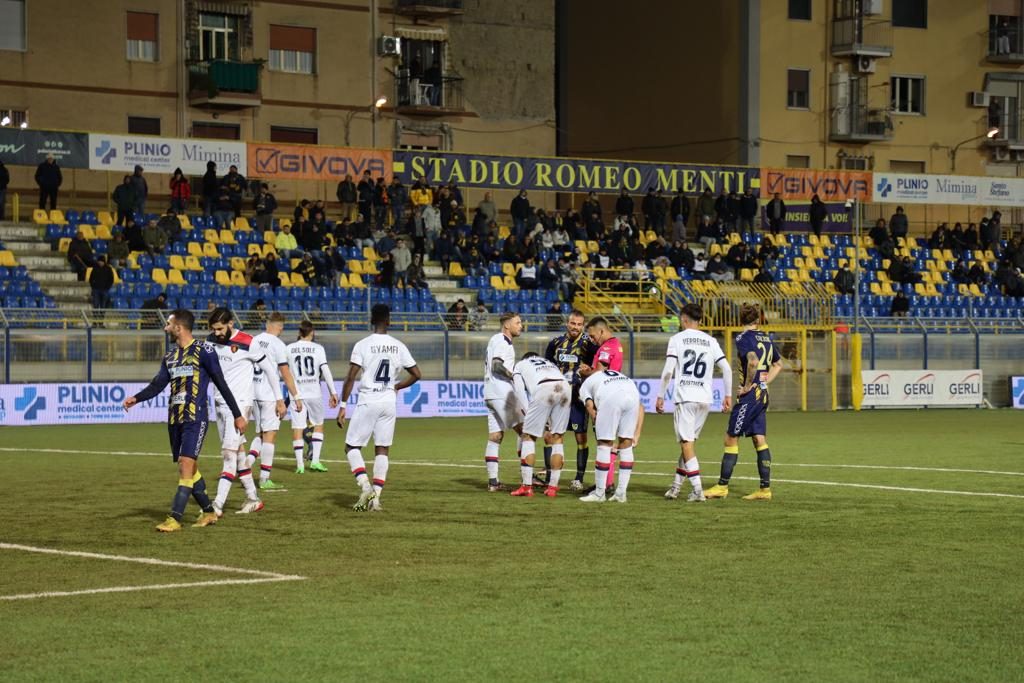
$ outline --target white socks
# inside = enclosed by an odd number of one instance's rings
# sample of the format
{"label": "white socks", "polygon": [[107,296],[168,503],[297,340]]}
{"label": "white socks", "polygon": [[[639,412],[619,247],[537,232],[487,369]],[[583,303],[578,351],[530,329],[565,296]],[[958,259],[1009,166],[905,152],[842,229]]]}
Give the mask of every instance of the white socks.
{"label": "white socks", "polygon": [[319,463],[324,439],[323,433],[314,431],[312,435],[312,451],[311,458],[313,463]]}
{"label": "white socks", "polygon": [[296,464],[297,469],[301,469],[304,468],[304,442],[301,438],[292,441]]}
{"label": "white socks", "polygon": [[258,434],[253,440],[250,446],[247,459],[246,458],[245,467],[251,468],[257,457],[260,457],[263,445],[262,437]]}
{"label": "white socks", "polygon": [[631,475],[634,461],[633,454],[633,447],[619,449],[618,453],[619,461],[619,479],[616,494],[623,495],[626,493]]}
{"label": "white socks", "polygon": [[488,479],[498,481],[499,465],[499,458],[500,444],[488,440],[485,450],[485,461]]}
{"label": "white socks", "polygon": [[[558,487],[561,473],[564,466],[564,444],[553,444],[551,447],[551,452],[552,468],[550,472],[550,477],[548,485],[556,488]],[[555,470],[554,463],[556,458],[561,458],[563,465]]]}
{"label": "white socks", "polygon": [[258,496],[255,483],[252,476],[251,470],[246,464],[248,455],[244,449],[239,450],[236,454],[237,461],[239,466],[238,473],[238,478],[243,485],[247,499],[251,501],[258,500]]}
{"label": "white socks", "polygon": [[271,472],[273,465],[273,461],[275,453],[275,443],[263,443],[261,448],[260,455],[261,466],[260,467],[260,482],[262,483],[270,479]]}
{"label": "white socks", "polygon": [[386,481],[389,464],[388,455],[379,454],[375,456],[373,468],[373,488],[379,498]]}
{"label": "white socks", "polygon": [[605,491],[607,484],[609,471],[611,460],[611,446],[598,445],[596,449],[595,482],[595,494],[599,496],[605,495]]}
{"label": "white socks", "polygon": [[532,486],[533,472],[533,465],[527,464],[528,458],[535,455],[535,442],[531,440],[526,440],[521,443],[520,454],[521,473],[523,486]]}
{"label": "white socks", "polygon": [[698,459],[695,455],[694,457],[684,463],[683,467],[685,476],[690,480],[693,491],[700,495],[703,491]]}
{"label": "white socks", "polygon": [[364,491],[370,489],[370,482],[366,472],[365,462],[359,449],[353,448],[347,452],[347,458],[352,472],[359,487]]}
{"label": "white socks", "polygon": [[234,451],[226,450],[222,450],[223,466],[222,472],[218,482],[215,503],[218,507],[223,509],[226,504],[231,487],[236,478],[237,468],[237,457]]}

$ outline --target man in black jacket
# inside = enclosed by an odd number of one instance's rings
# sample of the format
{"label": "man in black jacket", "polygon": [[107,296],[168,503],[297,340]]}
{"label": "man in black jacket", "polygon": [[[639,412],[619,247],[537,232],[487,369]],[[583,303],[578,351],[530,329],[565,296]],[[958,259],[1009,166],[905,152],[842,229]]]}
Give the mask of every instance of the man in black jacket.
{"label": "man in black jacket", "polygon": [[519,242],[523,241],[525,237],[532,212],[526,190],[522,189],[516,197],[510,202],[510,213],[513,220],[513,233]]}
{"label": "man in black jacket", "polygon": [[221,185],[226,188],[230,199],[234,218],[238,218],[241,214],[242,201],[242,197],[246,187],[246,179],[238,171],[237,166],[231,165],[229,168],[229,172],[222,180]]}
{"label": "man in black jacket", "polygon": [[95,309],[105,309],[110,308],[110,291],[113,286],[115,277],[114,270],[107,262],[103,255],[99,255],[89,277],[89,284],[91,288],[92,307]]}
{"label": "man in black jacket", "polygon": [[363,220],[370,224],[373,218],[372,208],[374,196],[374,191],[375,185],[369,170],[367,170],[358,184],[357,189],[358,211]]}
{"label": "man in black jacket", "polygon": [[207,172],[202,176],[202,189],[203,215],[210,218],[213,214],[219,194],[220,184],[216,171],[216,163],[212,161],[207,161]]}
{"label": "man in black jacket", "polygon": [[255,221],[257,230],[262,233],[272,231],[273,215],[278,207],[277,201],[273,194],[269,192],[269,186],[265,183],[261,183],[259,192],[254,199],[254,208],[256,215]]}
{"label": "man in black jacket", "polygon": [[45,209],[48,200],[50,210],[56,209],[58,192],[63,180],[61,171],[52,154],[47,156],[44,162],[40,163],[35,174],[35,181],[40,189],[39,200],[39,209]]}
{"label": "man in black jacket", "polygon": [[78,281],[84,281],[86,270],[94,265],[94,261],[93,252],[90,244],[84,237],[83,232],[79,231],[76,235],[70,242],[67,259],[72,268],[76,272]]}
{"label": "man in black jacket", "polygon": [[786,205],[780,197],[780,193],[774,193],[773,198],[766,206],[766,215],[770,231],[774,235],[778,235],[784,228],[786,216]]}
{"label": "man in black jacket", "polygon": [[358,195],[356,186],[351,175],[346,175],[344,180],[340,181],[337,187],[336,195],[338,200],[341,205],[341,219],[347,219],[350,223],[356,219],[358,208]]}
{"label": "man in black jacket", "polygon": [[855,279],[853,274],[847,268],[845,264],[841,264],[833,280],[837,293],[845,295],[853,294],[855,290]]}
{"label": "man in black jacket", "polygon": [[814,194],[809,209],[809,220],[811,229],[816,236],[820,237],[822,232],[823,224],[828,215],[828,210],[826,205],[822,202],[817,194]]}
{"label": "man in black jacket", "polygon": [[2,160],[0,160],[0,221],[5,220],[5,205],[6,191],[10,181],[10,175]]}
{"label": "man in black jacket", "polygon": [[622,188],[619,196],[616,200],[615,209],[615,214],[621,216],[632,216],[634,212],[634,201],[625,188]]}
{"label": "man in black jacket", "polygon": [[758,199],[753,196],[751,188],[747,187],[739,200],[740,233],[746,234],[754,232],[754,227],[758,209]]}

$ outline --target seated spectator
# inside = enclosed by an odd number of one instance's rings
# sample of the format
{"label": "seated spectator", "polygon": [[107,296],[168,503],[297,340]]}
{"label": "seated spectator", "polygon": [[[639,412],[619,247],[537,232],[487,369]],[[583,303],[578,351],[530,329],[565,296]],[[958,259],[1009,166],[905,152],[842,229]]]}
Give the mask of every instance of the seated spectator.
{"label": "seated spectator", "polygon": [[234,205],[232,197],[226,186],[221,186],[218,191],[214,207],[214,216],[218,229],[230,229],[233,223],[234,217]]}
{"label": "seated spectator", "polygon": [[470,331],[478,331],[484,329],[488,320],[488,312],[484,302],[478,299],[475,310],[470,313],[468,317],[468,326]]}
{"label": "seated spectator", "polygon": [[167,300],[165,292],[160,292],[154,297],[144,301],[141,306],[141,310],[165,310],[167,307],[166,300]]}
{"label": "seated spectator", "polygon": [[141,227],[135,222],[133,217],[128,217],[123,231],[124,239],[128,244],[129,252],[145,252],[147,251],[144,239],[143,240]]}
{"label": "seated spectator", "polygon": [[765,284],[771,284],[775,281],[773,276],[769,271],[762,267],[754,277],[753,280],[754,283]]}
{"label": "seated spectator", "polygon": [[907,284],[914,284],[921,281],[921,276],[914,272],[913,265],[909,257],[904,257],[902,260],[898,258],[893,258],[889,267],[888,274],[890,278],[894,283]]}
{"label": "seated spectator", "polygon": [[717,228],[710,217],[703,215],[699,220],[697,228],[697,239],[703,246],[706,253],[711,246],[717,243],[719,234]]}
{"label": "seated spectator", "polygon": [[968,279],[971,284],[975,284],[981,287],[986,286],[988,278],[984,268],[979,262],[975,262],[968,272]]}
{"label": "seated spectator", "polygon": [[752,268],[756,266],[750,259],[747,245],[742,242],[732,245],[727,253],[725,260],[728,266],[735,271],[745,268]]}
{"label": "seated spectator", "polygon": [[894,243],[899,244],[899,238],[906,238],[908,231],[908,221],[902,206],[898,206],[895,213],[891,216],[889,224],[890,234]]}
{"label": "seated spectator", "polygon": [[1004,295],[1019,299],[1024,298],[1024,278],[1020,268],[1014,268],[1012,275],[1008,280],[1004,288]]}
{"label": "seated spectator", "polygon": [[183,232],[182,226],[174,209],[168,209],[161,217],[157,223],[158,227],[166,234],[168,243],[181,240]]}
{"label": "seated spectator", "polygon": [[451,330],[462,330],[466,327],[468,311],[465,305],[464,300],[460,298],[449,308],[446,317],[447,326]]}
{"label": "seated spectator", "polygon": [[851,273],[844,262],[839,267],[833,279],[833,283],[838,293],[844,295],[851,295],[855,293],[855,278],[852,272]]}
{"label": "seated spectator", "polygon": [[532,257],[527,257],[526,261],[521,266],[515,277],[517,283],[520,289],[532,290],[538,288],[538,270]]}
{"label": "seated spectator", "polygon": [[890,239],[886,224],[884,219],[879,218],[876,222],[875,226],[869,231],[869,236],[872,240],[875,247],[880,248],[882,244]]}
{"label": "seated spectator", "polygon": [[274,242],[275,248],[282,258],[288,259],[298,256],[298,243],[292,231],[292,226],[286,222],[277,234]]}
{"label": "seated spectator", "polygon": [[667,255],[668,249],[668,244],[665,238],[660,236],[655,240],[650,242],[646,245],[644,256],[646,260],[652,264],[660,258]]}
{"label": "seated spectator", "polygon": [[696,254],[692,272],[695,279],[702,280],[707,279],[707,264],[706,257],[704,252]]}
{"label": "seated spectator", "polygon": [[455,247],[449,231],[445,230],[439,235],[434,243],[434,256],[441,264],[443,271],[447,274],[451,262],[456,256]]}
{"label": "seated spectator", "polygon": [[152,255],[162,254],[166,248],[168,243],[168,239],[166,234],[163,230],[159,228],[155,220],[149,220],[142,233],[143,240],[145,243],[147,251]]}
{"label": "seated spectator", "polygon": [[550,290],[557,289],[561,278],[557,263],[554,258],[550,258],[541,266],[538,278],[538,284],[541,289]]}
{"label": "seated spectator", "polygon": [[553,301],[546,313],[546,331],[558,331],[562,330],[565,323],[561,308],[561,303],[558,301]]}
{"label": "seated spectator", "polygon": [[304,253],[300,262],[293,268],[293,272],[299,273],[310,287],[317,284],[316,264],[314,262],[310,253]]}
{"label": "seated spectator", "polygon": [[122,234],[118,232],[113,235],[113,239],[108,244],[108,256],[111,266],[115,268],[120,268],[126,266],[129,255],[129,245],[125,242]]}
{"label": "seated spectator", "polygon": [[951,272],[951,277],[952,281],[958,284],[970,284],[970,278],[967,267],[962,258],[958,258]]}
{"label": "seated spectator", "polygon": [[597,268],[607,269],[613,266],[612,258],[609,254],[607,246],[602,244],[594,263]]}
{"label": "seated spectator", "polygon": [[734,280],[734,273],[722,259],[720,254],[715,254],[707,265],[706,270],[709,278],[716,282],[730,281]]}
{"label": "seated spectator", "polygon": [[553,228],[549,227],[542,231],[539,237],[539,248],[542,250],[551,250],[555,247]]}
{"label": "seated spectator", "polygon": [[780,255],[780,251],[773,243],[771,237],[766,235],[763,240],[761,245],[758,250],[757,259],[764,265],[773,269]]}
{"label": "seated spectator", "polygon": [[506,238],[502,247],[501,248],[501,260],[506,262],[515,263],[521,262],[522,260],[520,252],[520,247],[514,234],[510,236]]}
{"label": "seated spectator", "polygon": [[263,265],[265,273],[264,278],[264,284],[276,290],[281,284],[277,262],[277,255],[273,253],[265,255]]}
{"label": "seated spectator", "polygon": [[107,309],[111,307],[110,291],[114,284],[115,274],[103,255],[98,255],[89,277],[89,283],[91,290],[92,309]]}
{"label": "seated spectator", "polygon": [[909,310],[909,299],[905,296],[901,290],[897,290],[896,295],[892,301],[891,305],[890,314],[891,317],[907,317]]}
{"label": "seated spectator", "polygon": [[934,249],[944,249],[949,248],[948,235],[947,229],[945,223],[940,223],[933,232],[929,240],[929,248]]}
{"label": "seated spectator", "polygon": [[563,224],[559,224],[555,228],[552,233],[553,242],[555,247],[561,247],[570,244],[570,237]]}
{"label": "seated spectator", "polygon": [[694,253],[688,246],[686,240],[676,241],[668,252],[668,256],[672,266],[677,269],[681,267],[690,272],[693,271],[696,259]]}
{"label": "seated spectator", "polygon": [[244,276],[247,284],[258,285],[269,285],[264,260],[259,254],[251,254],[245,265]]}
{"label": "seated spectator", "polygon": [[393,249],[397,246],[397,242],[393,230],[387,229],[384,233],[378,240],[376,244],[377,253],[382,256],[387,253],[391,253]]}
{"label": "seated spectator", "polygon": [[428,288],[428,284],[425,275],[421,262],[421,254],[414,254],[410,265],[406,271],[405,276],[406,288],[410,287],[418,289],[424,289]]}
{"label": "seated spectator", "polygon": [[303,250],[311,254],[315,261],[319,262],[323,260],[323,248],[327,242],[326,238],[325,227],[321,224],[314,222],[309,222],[305,224],[302,233],[300,243]]}

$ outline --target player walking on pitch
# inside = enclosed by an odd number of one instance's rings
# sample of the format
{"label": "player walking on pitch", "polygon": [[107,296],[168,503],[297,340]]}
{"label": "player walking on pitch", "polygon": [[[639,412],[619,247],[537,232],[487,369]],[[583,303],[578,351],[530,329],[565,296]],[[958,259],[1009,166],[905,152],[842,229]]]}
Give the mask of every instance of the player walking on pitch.
{"label": "player walking on pitch", "polygon": [[246,422],[222,373],[216,354],[208,346],[193,338],[194,316],[189,310],[177,309],[169,315],[163,331],[175,342],[176,348],[165,355],[158,373],[146,388],[123,402],[125,410],[158,395],[170,383],[170,394],[168,402],[168,429],[173,461],[178,464],[179,480],[170,515],[156,529],[162,532],[173,532],[181,529],[180,523],[190,496],[195,499],[203,511],[194,526],[201,527],[216,523],[218,516],[206,492],[206,482],[199,471],[197,462],[208,424],[207,391],[209,381],[213,382],[232,417],[231,428],[244,434]]}
{"label": "player walking on pitch", "polygon": [[287,350],[291,372],[295,376],[300,401],[293,403],[290,411],[293,439],[292,443],[296,461],[296,473],[304,474],[303,452],[304,448],[303,430],[308,426],[313,426],[310,471],[326,473],[327,469],[320,460],[324,439],[324,412],[323,397],[320,385],[322,380],[327,385],[329,396],[329,405],[332,409],[338,406],[338,398],[323,346],[314,341],[315,333],[313,324],[305,320],[300,323],[298,340],[288,345]]}
{"label": "player walking on pitch", "polygon": [[705,492],[706,498],[726,498],[729,492],[728,485],[738,458],[738,441],[741,436],[751,437],[757,456],[760,487],[757,492],[744,496],[742,500],[759,501],[770,501],[772,497],[770,486],[771,453],[766,441],[766,416],[769,404],[768,387],[782,369],[781,354],[768,333],[758,330],[762,312],[756,305],[744,304],[740,312],[740,320],[745,329],[735,340],[741,368],[742,385],[738,388],[736,404],[732,408],[725,438],[720,477],[717,484]]}
{"label": "player walking on pitch", "polygon": [[499,454],[505,431],[512,429],[519,433],[525,407],[519,405],[512,384],[515,355],[513,340],[522,333],[523,326],[519,313],[507,312],[500,316],[501,331],[491,337],[487,347],[484,374],[484,399],[488,412],[488,440],[485,451],[485,462],[488,479],[488,492],[500,491],[503,487],[499,479]]}
{"label": "player walking on pitch", "polygon": [[568,424],[572,392],[570,384],[554,364],[532,352],[528,352],[513,368],[513,387],[518,404],[526,407],[522,428],[521,468],[522,485],[511,493],[512,496],[533,497],[532,487],[536,440],[545,434],[546,425],[551,425],[551,440],[552,446],[550,478],[545,490],[546,496],[555,498],[564,461],[563,435]]}
{"label": "player walking on pitch", "polygon": [[592,373],[580,387],[580,397],[584,402],[590,415],[594,419],[597,442],[595,481],[595,490],[579,500],[586,502],[605,502],[612,447],[617,441],[620,468],[619,483],[611,499],[624,504],[628,500],[626,495],[633,465],[633,439],[636,434],[638,422],[638,413],[641,409],[639,392],[633,381],[623,374],[609,370],[603,370]]}
{"label": "player walking on pitch", "polygon": [[[387,305],[377,304],[371,310],[372,334],[356,343],[351,354],[349,371],[343,387],[341,407],[337,419],[338,426],[344,428],[347,404],[357,377],[360,381],[358,402],[346,436],[346,447],[348,462],[362,493],[353,509],[359,511],[381,511],[380,497],[387,478],[389,449],[393,441],[397,407],[397,392],[414,384],[421,378],[421,373],[406,345],[389,334],[390,310]],[[367,473],[361,450],[373,437],[375,452],[372,487]],[[403,368],[408,375],[401,381],[396,383],[397,376]]]}
{"label": "player walking on pitch", "polygon": [[656,412],[664,413],[664,396],[674,377],[674,425],[677,439],[680,445],[680,454],[672,487],[664,494],[667,499],[677,499],[684,479],[690,480],[692,490],[687,499],[690,502],[701,502],[705,500],[695,447],[713,400],[713,364],[720,368],[726,390],[722,406],[723,412],[728,412],[731,405],[732,370],[717,341],[698,328],[704,312],[698,304],[687,304],[682,309],[680,319],[683,330],[672,337],[668,344],[658,397],[656,401]]}

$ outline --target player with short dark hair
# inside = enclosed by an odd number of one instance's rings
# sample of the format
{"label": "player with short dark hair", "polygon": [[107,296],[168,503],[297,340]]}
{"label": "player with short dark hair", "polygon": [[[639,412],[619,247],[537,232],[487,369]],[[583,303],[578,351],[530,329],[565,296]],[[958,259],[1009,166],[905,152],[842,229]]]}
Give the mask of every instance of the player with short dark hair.
{"label": "player with short dark hair", "polygon": [[[614,335],[607,319],[600,315],[591,319],[586,326],[587,334],[598,347],[591,363],[580,365],[579,374],[585,379],[594,373],[609,370],[616,372],[622,372],[624,353],[621,343]],[[615,485],[615,467],[618,454],[617,448],[612,447],[608,476],[607,487],[611,490]]]}
{"label": "player with short dark hair", "polygon": [[178,488],[173,500],[170,516],[155,528],[163,533],[181,530],[180,522],[190,496],[201,506],[202,513],[194,526],[201,527],[216,523],[218,517],[206,492],[206,483],[198,469],[197,462],[208,424],[207,397],[208,382],[213,381],[234,418],[233,427],[244,434],[246,422],[223,375],[216,355],[211,348],[193,337],[194,316],[189,310],[177,309],[168,316],[164,331],[174,342],[177,347],[165,355],[158,373],[147,387],[124,401],[123,406],[127,410],[138,403],[153,399],[170,383],[170,395],[168,401],[168,429],[173,461],[178,464],[179,474]]}
{"label": "player with short dark hair", "polygon": [[499,451],[505,432],[510,429],[519,434],[524,413],[525,406],[520,406],[513,390],[513,368],[515,364],[515,351],[512,341],[522,333],[523,325],[519,313],[508,311],[499,316],[501,331],[491,337],[487,345],[484,375],[484,401],[488,411],[488,440],[485,451],[485,463],[488,479],[488,492],[496,492],[504,489],[499,479]]}
{"label": "player with short dark hair", "polygon": [[290,414],[293,436],[293,449],[296,461],[296,474],[305,473],[303,432],[311,428],[310,451],[311,460],[309,469],[313,472],[326,472],[327,468],[320,460],[324,442],[324,408],[321,381],[327,386],[329,397],[329,408],[338,407],[338,397],[334,387],[334,379],[327,362],[325,348],[315,341],[315,330],[312,322],[305,320],[300,323],[298,339],[287,346],[288,360],[301,400],[292,404]]}
{"label": "player with short dark hair", "polygon": [[756,450],[760,485],[758,492],[745,496],[742,500],[771,501],[770,476],[771,454],[766,441],[766,416],[769,404],[768,387],[782,369],[782,359],[781,354],[769,334],[757,329],[763,318],[760,308],[753,304],[743,304],[740,313],[740,321],[745,330],[736,338],[736,347],[740,362],[742,383],[737,392],[737,400],[731,412],[724,443],[724,452],[718,484],[704,492],[707,498],[726,498],[729,492],[728,486],[738,457],[738,441],[741,436],[750,436]]}

